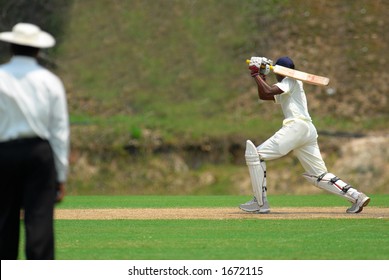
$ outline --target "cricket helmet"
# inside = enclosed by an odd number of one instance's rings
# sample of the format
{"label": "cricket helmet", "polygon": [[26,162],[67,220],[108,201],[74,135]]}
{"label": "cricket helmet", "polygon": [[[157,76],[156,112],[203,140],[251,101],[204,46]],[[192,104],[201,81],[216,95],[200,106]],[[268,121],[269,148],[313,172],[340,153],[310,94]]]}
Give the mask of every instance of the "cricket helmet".
{"label": "cricket helmet", "polygon": [[294,63],[291,58],[290,58],[286,56],[278,58],[275,64],[276,65],[278,65],[293,69],[295,69],[295,67]]}

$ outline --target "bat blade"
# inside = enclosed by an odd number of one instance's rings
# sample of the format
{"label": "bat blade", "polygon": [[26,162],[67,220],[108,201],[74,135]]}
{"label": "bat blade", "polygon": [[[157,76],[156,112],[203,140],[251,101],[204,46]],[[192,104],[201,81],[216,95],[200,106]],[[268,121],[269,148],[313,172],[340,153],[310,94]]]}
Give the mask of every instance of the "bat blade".
{"label": "bat blade", "polygon": [[273,65],[273,72],[280,75],[285,76],[299,80],[310,84],[322,86],[327,86],[329,83],[329,78],[308,73],[285,67],[279,65],[275,65],[274,67]]}
{"label": "bat blade", "polygon": [[[284,76],[299,80],[310,84],[322,86],[327,86],[329,83],[330,79],[326,77],[312,74],[289,68],[278,65],[274,65],[276,66],[270,66],[270,69],[275,73]],[[246,63],[249,64],[251,60],[246,60]]]}

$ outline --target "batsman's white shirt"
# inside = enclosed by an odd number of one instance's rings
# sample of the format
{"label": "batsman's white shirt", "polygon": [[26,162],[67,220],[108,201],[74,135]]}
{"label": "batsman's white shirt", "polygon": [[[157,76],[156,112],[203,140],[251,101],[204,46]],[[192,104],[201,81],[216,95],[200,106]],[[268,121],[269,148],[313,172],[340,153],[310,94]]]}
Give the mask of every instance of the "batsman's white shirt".
{"label": "batsman's white shirt", "polygon": [[64,86],[59,78],[49,71],[38,64],[34,58],[25,56],[13,56],[9,63],[4,64],[0,66],[0,142],[4,142],[16,139],[32,137],[38,137],[48,140],[54,152],[55,163],[58,175],[58,181],[62,182],[66,181],[68,165],[69,139],[69,125],[66,99]]}
{"label": "batsman's white shirt", "polygon": [[317,140],[318,135],[315,127],[312,122],[311,118],[308,111],[306,96],[303,87],[303,82],[286,77],[282,81],[276,84],[284,93],[275,96],[276,103],[280,104],[285,118],[281,129],[257,148],[260,157],[264,160],[271,160],[279,158],[293,151],[301,163],[307,173],[317,176],[327,172],[327,169],[321,155]]}
{"label": "batsman's white shirt", "polygon": [[276,103],[280,104],[282,108],[284,114],[285,120],[292,119],[300,119],[308,121],[312,121],[308,111],[307,104],[306,96],[303,87],[303,82],[286,77],[281,81],[275,85],[282,90],[283,94],[278,95],[274,95]]}

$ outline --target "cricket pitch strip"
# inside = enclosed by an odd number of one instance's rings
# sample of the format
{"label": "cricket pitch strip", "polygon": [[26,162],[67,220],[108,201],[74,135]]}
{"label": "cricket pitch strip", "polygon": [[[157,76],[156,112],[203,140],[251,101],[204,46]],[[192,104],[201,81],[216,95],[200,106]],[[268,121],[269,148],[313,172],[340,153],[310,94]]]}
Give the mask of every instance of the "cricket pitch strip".
{"label": "cricket pitch strip", "polygon": [[363,212],[356,214],[349,214],[345,213],[346,207],[297,207],[289,208],[283,207],[271,209],[271,213],[267,214],[253,214],[244,212],[236,207],[232,208],[140,208],[96,209],[55,209],[55,219],[60,220],[141,220],[164,219],[170,220],[181,219],[207,219],[212,220],[235,219],[330,219],[389,219],[389,208],[369,207],[364,208]]}

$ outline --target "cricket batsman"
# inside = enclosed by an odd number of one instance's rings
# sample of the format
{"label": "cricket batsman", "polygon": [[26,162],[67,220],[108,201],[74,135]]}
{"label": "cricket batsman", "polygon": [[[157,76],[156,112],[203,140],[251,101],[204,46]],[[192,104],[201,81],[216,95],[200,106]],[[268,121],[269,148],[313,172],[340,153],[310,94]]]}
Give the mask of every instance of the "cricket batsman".
{"label": "cricket batsman", "polygon": [[[266,76],[270,71],[269,65],[273,62],[265,57],[251,57],[249,64],[249,69],[258,89],[258,95],[261,100],[272,101],[280,105],[284,115],[283,125],[276,133],[263,143],[257,147],[248,139],[246,145],[245,158],[249,171],[254,194],[254,198],[250,201],[240,205],[240,209],[247,212],[263,214],[270,212],[270,207],[267,199],[266,172],[266,161],[280,158],[292,151],[302,165],[305,171],[303,175],[310,183],[333,194],[338,195],[348,200],[352,205],[345,211],[348,213],[359,213],[370,202],[370,198],[328,171],[321,155],[317,140],[318,134],[308,111],[307,102],[303,86],[303,82],[292,78],[276,74],[277,83],[273,85],[269,85],[266,81]],[[281,57],[274,64],[282,66],[292,69],[296,68],[293,62],[289,57]]]}

